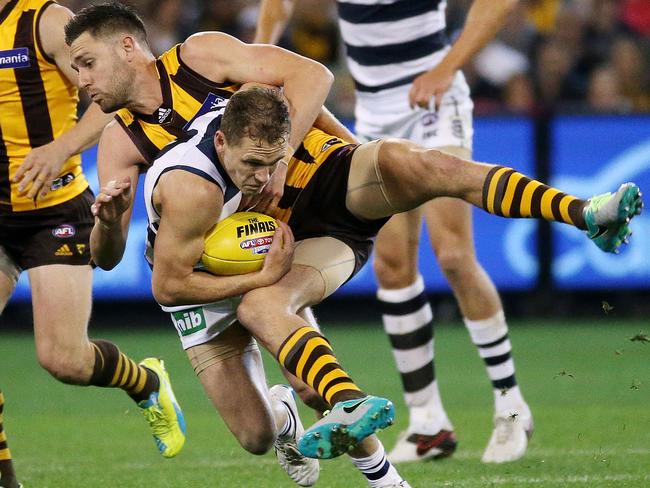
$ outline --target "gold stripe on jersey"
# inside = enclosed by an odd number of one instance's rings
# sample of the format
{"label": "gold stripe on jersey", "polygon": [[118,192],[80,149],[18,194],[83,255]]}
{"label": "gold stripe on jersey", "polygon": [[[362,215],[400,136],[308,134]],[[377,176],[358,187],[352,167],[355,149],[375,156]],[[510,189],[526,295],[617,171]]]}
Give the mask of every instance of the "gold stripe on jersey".
{"label": "gold stripe on jersey", "polygon": [[241,85],[229,82],[218,83],[208,80],[184,64],[180,56],[180,45],[176,45],[160,56],[156,63],[163,99],[161,107],[153,114],[139,114],[126,109],[119,110],[116,115],[118,121],[129,135],[131,139],[147,161],[152,162],[159,151],[165,146],[183,135],[185,125],[199,113],[204,113],[210,110],[210,95],[228,99]]}
{"label": "gold stripe on jersey", "polygon": [[275,217],[284,222],[288,222],[292,212],[292,207],[301,191],[305,188],[318,169],[328,158],[338,148],[351,144],[313,127],[307,134],[289,162],[283,198],[279,204],[279,211]]}
{"label": "gold stripe on jersey", "polygon": [[76,176],[67,184],[52,191],[45,197],[37,202],[17,194],[17,185],[10,181],[29,152],[34,148],[48,143],[73,127],[77,120],[76,112],[78,99],[78,90],[64,75],[42,49],[38,28],[41,15],[52,2],[48,0],[13,0],[6,5],[0,14],[0,211],[5,212],[33,210],[52,206],[68,201],[83,192],[89,186],[81,170],[81,157],[77,155],[66,161],[57,177],[68,175]]}

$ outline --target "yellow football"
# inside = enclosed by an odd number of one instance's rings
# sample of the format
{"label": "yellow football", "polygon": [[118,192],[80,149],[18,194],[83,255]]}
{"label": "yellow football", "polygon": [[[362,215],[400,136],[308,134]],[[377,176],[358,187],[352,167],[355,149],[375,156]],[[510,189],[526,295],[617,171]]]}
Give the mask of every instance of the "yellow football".
{"label": "yellow football", "polygon": [[277,227],[277,223],[275,219],[269,216],[255,212],[239,212],[231,215],[218,223],[206,234],[203,254],[201,260],[207,271],[217,275],[238,275],[261,270],[266,255],[273,240],[273,235]]}

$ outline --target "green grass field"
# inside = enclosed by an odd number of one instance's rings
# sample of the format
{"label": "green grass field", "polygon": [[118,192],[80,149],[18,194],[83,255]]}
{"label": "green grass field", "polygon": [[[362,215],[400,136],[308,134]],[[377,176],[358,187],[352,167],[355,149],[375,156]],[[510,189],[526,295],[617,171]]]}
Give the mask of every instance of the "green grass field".
{"label": "green grass field", "polygon": [[[437,371],[443,399],[460,441],[456,456],[444,461],[401,465],[400,470],[414,488],[445,487],[650,487],[650,344],[628,340],[642,330],[650,332],[649,321],[619,322],[604,319],[589,323],[515,323],[510,325],[519,382],[534,414],[536,431],[524,460],[500,466],[483,466],[479,460],[491,430],[491,391],[482,365],[463,327],[450,324],[437,329]],[[113,340],[134,358],[157,354],[165,359],[188,424],[188,440],[183,452],[173,460],[160,458],[137,409],[121,391],[74,387],[58,384],[37,366],[31,334],[0,334],[0,384],[6,396],[5,425],[19,474],[26,488],[288,487],[292,485],[271,454],[256,458],[240,449],[207,401],[171,328],[135,332],[101,331],[95,335]],[[365,390],[394,399],[397,409],[397,424],[380,435],[388,449],[407,422],[399,382],[389,347],[380,326],[324,327],[345,367]],[[346,458],[322,462],[319,486],[326,488],[367,486]],[[269,383],[282,381],[273,361],[266,361]],[[311,413],[303,409],[304,424],[311,424]]]}

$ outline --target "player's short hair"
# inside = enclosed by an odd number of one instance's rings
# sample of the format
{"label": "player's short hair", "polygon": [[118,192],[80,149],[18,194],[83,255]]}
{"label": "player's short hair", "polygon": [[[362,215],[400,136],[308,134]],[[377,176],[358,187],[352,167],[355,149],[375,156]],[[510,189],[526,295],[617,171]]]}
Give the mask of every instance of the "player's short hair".
{"label": "player's short hair", "polygon": [[147,43],[147,36],[144,24],[134,8],[123,4],[119,2],[108,2],[87,7],[80,10],[65,26],[65,41],[67,45],[71,45],[79,36],[85,32],[89,32],[93,37],[108,36],[118,33],[127,33],[132,35],[142,42]]}
{"label": "player's short hair", "polygon": [[288,106],[278,89],[255,87],[237,92],[230,98],[224,112],[220,127],[228,144],[237,145],[243,137],[249,137],[254,140],[262,141],[273,144],[288,141],[291,126]]}

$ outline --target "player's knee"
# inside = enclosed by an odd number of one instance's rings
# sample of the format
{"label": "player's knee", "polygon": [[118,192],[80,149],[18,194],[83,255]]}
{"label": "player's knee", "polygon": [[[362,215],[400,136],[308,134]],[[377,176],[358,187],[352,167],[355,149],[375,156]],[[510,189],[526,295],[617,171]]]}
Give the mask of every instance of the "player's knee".
{"label": "player's knee", "polygon": [[237,434],[237,438],[243,449],[252,454],[257,455],[262,455],[267,453],[272,448],[276,438],[274,432],[268,428],[257,432],[248,430]]}
{"label": "player's knee", "polygon": [[39,364],[56,379],[64,383],[75,384],[84,384],[87,379],[87,366],[80,361],[79,357],[82,356],[67,348],[57,347],[52,347],[45,350],[40,348],[37,353]]}
{"label": "player's knee", "polygon": [[459,275],[464,272],[471,270],[471,269],[476,261],[474,253],[459,246],[446,246],[436,251],[436,255],[439,266],[442,272],[447,276]]}
{"label": "player's knee", "polygon": [[274,306],[275,302],[268,295],[264,289],[257,289],[249,292],[244,295],[237,309],[237,317],[240,323],[245,327],[255,325],[268,318],[270,313],[269,308]]}
{"label": "player's knee", "polygon": [[374,269],[377,280],[381,288],[391,289],[395,289],[407,287],[415,281],[417,271],[400,255],[381,255],[377,254],[375,258],[374,263]]}

